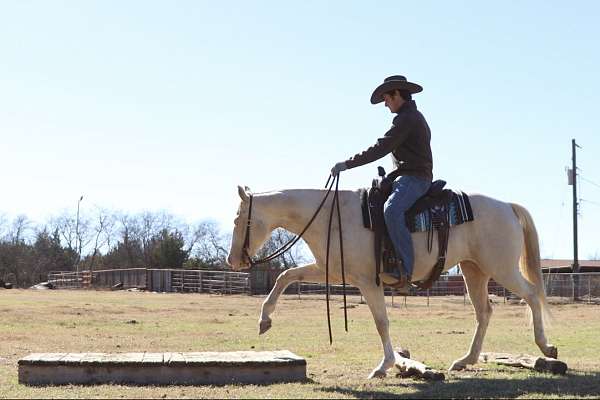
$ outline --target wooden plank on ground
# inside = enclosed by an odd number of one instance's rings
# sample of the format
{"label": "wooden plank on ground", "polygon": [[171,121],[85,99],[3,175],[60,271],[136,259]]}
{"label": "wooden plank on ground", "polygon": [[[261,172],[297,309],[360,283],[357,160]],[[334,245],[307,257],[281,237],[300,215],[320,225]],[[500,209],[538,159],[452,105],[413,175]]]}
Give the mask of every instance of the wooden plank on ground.
{"label": "wooden plank on ground", "polygon": [[399,376],[404,377],[415,376],[426,380],[439,381],[446,379],[444,373],[433,369],[418,361],[411,359],[408,350],[400,349],[395,352],[396,360],[396,366],[400,371]]}
{"label": "wooden plank on ground", "polygon": [[490,352],[480,354],[480,361],[485,363],[489,362],[509,366],[531,369],[540,372],[549,372],[555,374],[565,374],[568,368],[566,363],[553,358],[543,357],[538,357],[525,354],[515,355],[508,353],[497,353]]}
{"label": "wooden plank on ground", "polygon": [[149,385],[196,384],[213,384],[244,383],[260,384],[303,380],[306,379],[306,360],[288,351],[256,352],[243,351],[239,352],[152,353],[119,353],[115,354],[103,353],[36,353],[23,358],[18,363],[19,383],[37,385],[58,384],[77,384],[128,383]]}

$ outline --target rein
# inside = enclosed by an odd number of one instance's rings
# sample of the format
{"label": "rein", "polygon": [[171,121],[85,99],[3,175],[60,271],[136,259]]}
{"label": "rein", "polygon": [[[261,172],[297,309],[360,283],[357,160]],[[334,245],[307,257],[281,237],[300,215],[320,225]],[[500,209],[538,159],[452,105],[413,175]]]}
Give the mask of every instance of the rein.
{"label": "rein", "polygon": [[326,261],[326,290],[327,316],[330,344],[332,344],[332,336],[330,315],[329,296],[330,292],[329,287],[329,255],[332,221],[334,208],[337,209],[339,232],[343,296],[345,327],[345,331],[348,332],[345,271],[344,264],[342,232],[341,215],[338,196],[339,174],[332,179],[330,175],[325,186],[327,191],[317,209],[302,232],[293,238],[269,255],[254,261],[249,252],[253,196],[251,192],[249,196],[249,206],[248,217],[242,251],[242,256],[246,258],[250,263],[251,267],[271,261],[281,256],[300,240],[316,218],[321,210],[335,183],[335,189],[329,219],[327,240]]}

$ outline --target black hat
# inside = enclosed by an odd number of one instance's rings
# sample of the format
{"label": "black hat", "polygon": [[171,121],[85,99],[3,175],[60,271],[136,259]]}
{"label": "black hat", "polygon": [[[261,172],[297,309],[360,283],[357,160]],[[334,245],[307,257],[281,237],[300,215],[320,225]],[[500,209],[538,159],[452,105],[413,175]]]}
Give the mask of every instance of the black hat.
{"label": "black hat", "polygon": [[372,104],[377,104],[384,101],[383,94],[394,90],[402,90],[407,91],[412,94],[420,92],[424,89],[420,85],[407,81],[406,77],[399,75],[396,75],[385,78],[384,82],[375,89],[372,95],[370,100]]}

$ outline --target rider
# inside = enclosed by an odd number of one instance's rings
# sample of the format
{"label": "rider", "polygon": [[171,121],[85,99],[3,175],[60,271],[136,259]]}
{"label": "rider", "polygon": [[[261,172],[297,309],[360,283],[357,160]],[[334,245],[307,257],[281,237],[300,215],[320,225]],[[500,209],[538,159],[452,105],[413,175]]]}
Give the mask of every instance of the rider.
{"label": "rider", "polygon": [[373,92],[370,100],[373,105],[384,101],[390,112],[398,114],[393,119],[392,127],[371,147],[345,161],[336,163],[331,172],[334,177],[342,171],[370,163],[390,153],[394,164],[401,176],[393,182],[392,191],[384,206],[385,223],[397,254],[401,262],[392,273],[380,272],[380,278],[385,284],[407,291],[410,284],[414,261],[414,252],[411,235],[405,223],[404,213],[429,189],[432,179],[432,154],[430,144],[430,129],[424,117],[417,109],[416,103],[412,99],[412,94],[422,92],[422,86],[408,81],[404,76],[397,75],[386,78]]}

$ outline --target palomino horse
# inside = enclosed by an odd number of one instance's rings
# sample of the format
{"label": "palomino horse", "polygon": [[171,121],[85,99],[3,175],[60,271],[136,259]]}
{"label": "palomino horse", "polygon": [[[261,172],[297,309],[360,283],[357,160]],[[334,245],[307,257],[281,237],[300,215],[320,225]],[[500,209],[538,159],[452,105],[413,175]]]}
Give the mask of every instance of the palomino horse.
{"label": "palomino horse", "polygon": [[[477,363],[492,310],[488,297],[488,282],[490,278],[524,299],[531,308],[536,343],[544,355],[556,358],[558,350],[548,342],[544,332],[544,316],[548,311],[540,265],[538,237],[532,218],[526,209],[516,204],[502,202],[482,195],[470,195],[475,221],[451,227],[445,270],[459,263],[476,315],[476,330],[468,352],[452,363],[450,370],[463,370],[467,365]],[[237,186],[241,201],[236,219],[228,262],[234,270],[250,267],[249,257],[255,255],[274,229],[280,227],[297,234],[302,231],[324,197],[326,190],[310,189],[286,190],[254,194],[250,221],[250,190]],[[384,377],[388,369],[394,366],[396,359],[389,333],[389,325],[383,288],[375,283],[374,236],[372,231],[363,227],[359,191],[339,191],[339,202],[342,214],[344,259],[346,282],[360,289],[372,313],[383,347],[383,359],[368,377]],[[319,214],[303,237],[317,262],[286,270],[278,278],[275,285],[263,303],[259,321],[259,332],[264,334],[271,326],[271,316],[279,297],[288,285],[297,281],[325,283],[325,264],[329,209],[334,196],[330,196]],[[415,264],[412,278],[416,281],[426,279],[437,260],[437,240],[434,239],[432,252],[428,252],[426,244],[426,232],[412,234],[415,251]],[[330,254],[330,282],[338,284],[342,282],[338,227],[335,222],[332,228]],[[244,250],[247,223],[251,225],[251,234]]]}

